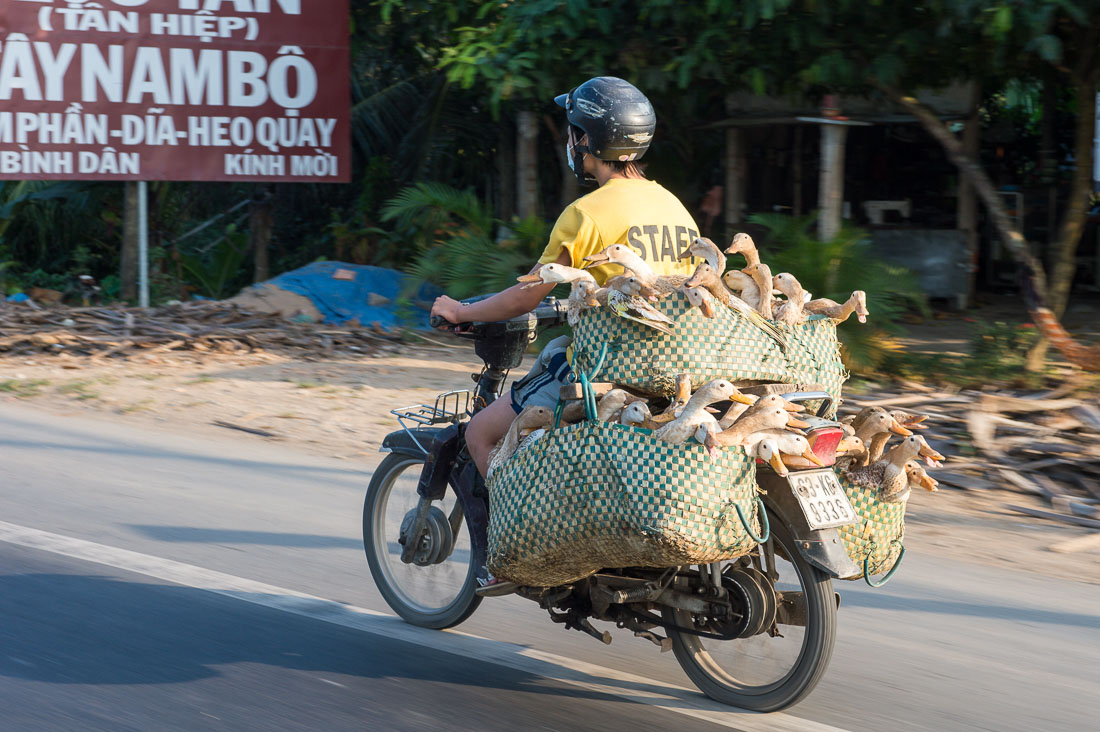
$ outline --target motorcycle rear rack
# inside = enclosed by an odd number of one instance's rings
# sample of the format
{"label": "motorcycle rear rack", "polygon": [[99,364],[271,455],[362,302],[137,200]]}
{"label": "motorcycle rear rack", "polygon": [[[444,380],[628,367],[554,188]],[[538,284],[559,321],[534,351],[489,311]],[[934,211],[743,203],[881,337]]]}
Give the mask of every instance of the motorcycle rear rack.
{"label": "motorcycle rear rack", "polygon": [[428,453],[412,430],[413,428],[446,423],[458,423],[463,417],[471,415],[472,392],[468,390],[456,390],[440,394],[433,405],[423,404],[412,405],[391,410],[391,414],[396,416],[401,427],[412,440],[423,452]]}

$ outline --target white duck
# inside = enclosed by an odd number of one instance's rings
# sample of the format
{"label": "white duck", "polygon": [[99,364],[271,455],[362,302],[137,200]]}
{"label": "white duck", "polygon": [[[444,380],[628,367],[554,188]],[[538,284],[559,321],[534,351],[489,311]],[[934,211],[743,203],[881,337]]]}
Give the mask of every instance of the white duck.
{"label": "white duck", "polygon": [[854,313],[860,323],[866,323],[869,314],[867,309],[865,292],[857,290],[853,292],[847,301],[842,304],[826,298],[814,299],[805,304],[805,311],[811,314],[820,314],[839,322],[844,322]]}
{"label": "white duck", "polygon": [[684,259],[692,257],[698,257],[704,260],[718,273],[724,272],[726,268],[726,257],[716,244],[708,238],[702,237],[696,237],[686,249],[678,255],[678,259]]}
{"label": "white duck", "polygon": [[741,232],[734,236],[729,247],[725,251],[726,254],[742,254],[745,258],[747,267],[760,262],[759,254],[755,244],[751,236],[746,233]]}
{"label": "white duck", "polygon": [[788,298],[775,311],[775,320],[790,326],[796,325],[805,319],[804,310],[806,299],[806,293],[796,278],[791,273],[780,273],[773,277],[773,286]]}
{"label": "white duck", "polygon": [[715,419],[706,411],[706,407],[715,402],[729,399],[738,391],[732,383],[723,379],[716,379],[703,386],[693,394],[678,417],[657,430],[653,435],[658,439],[675,444],[681,444],[693,436],[700,426]]}
{"label": "white duck", "polygon": [[723,284],[732,292],[747,304],[754,309],[758,307],[760,298],[759,294],[759,290],[754,280],[747,274],[739,270],[732,269],[725,272],[722,277]]}
{"label": "white duck", "polygon": [[629,270],[645,286],[652,289],[659,295],[667,295],[677,290],[688,278],[683,275],[657,275],[649,264],[628,247],[621,244],[615,244],[605,248],[600,252],[584,257],[586,263],[586,268],[596,265],[610,263],[619,265]]}
{"label": "white duck", "polygon": [[524,283],[522,289],[528,289],[540,284],[561,283],[571,283],[572,287],[567,302],[567,320],[570,326],[575,327],[579,322],[581,312],[587,308],[599,306],[599,302],[595,296],[597,284],[592,274],[584,270],[556,263],[548,263],[540,267],[537,271],[517,278],[519,282]]}

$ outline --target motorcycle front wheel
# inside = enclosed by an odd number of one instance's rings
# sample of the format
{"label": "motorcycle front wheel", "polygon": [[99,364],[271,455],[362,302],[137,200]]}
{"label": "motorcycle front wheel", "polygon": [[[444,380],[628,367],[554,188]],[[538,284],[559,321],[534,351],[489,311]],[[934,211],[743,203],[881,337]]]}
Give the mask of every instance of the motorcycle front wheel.
{"label": "motorcycle front wheel", "polygon": [[420,502],[417,486],[424,459],[391,452],[375,470],[365,497],[363,515],[363,541],[368,564],[375,583],[386,602],[398,615],[411,624],[432,629],[449,628],[462,622],[474,612],[482,599],[473,592],[477,588],[468,532],[455,495],[450,490],[444,500],[433,502],[434,530],[418,538],[423,548],[418,553],[419,561],[408,563],[402,562],[403,539],[401,531],[409,526]]}
{"label": "motorcycle front wheel", "polygon": [[[669,630],[676,658],[693,683],[709,697],[719,702],[758,712],[776,711],[794,704],[810,693],[825,673],[834,645],[836,630],[837,602],[830,577],[804,560],[796,548],[789,529],[773,514],[769,513],[771,529],[770,546],[761,545],[754,577],[779,576],[773,583],[778,601],[772,605],[769,616],[776,619],[770,629],[746,638],[716,640],[676,629]],[[667,608],[665,617],[681,628],[701,628],[702,623],[688,611]],[[735,562],[722,571],[734,575],[739,569]]]}

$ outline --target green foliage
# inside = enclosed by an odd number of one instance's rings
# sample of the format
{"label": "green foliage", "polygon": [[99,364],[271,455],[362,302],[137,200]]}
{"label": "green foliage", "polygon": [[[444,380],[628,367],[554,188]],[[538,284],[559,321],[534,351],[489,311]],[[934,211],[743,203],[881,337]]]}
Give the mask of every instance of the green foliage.
{"label": "green foliage", "polygon": [[198,287],[203,295],[217,299],[228,296],[240,285],[241,269],[248,256],[248,247],[247,234],[237,230],[236,226],[231,224],[225,230],[225,235],[204,253],[181,254],[182,265],[189,281]]}
{"label": "green foliage", "polygon": [[534,217],[506,224],[492,217],[484,204],[470,191],[461,191],[439,184],[419,184],[405,189],[387,203],[382,215],[383,220],[397,222],[411,231],[418,253],[405,270],[414,277],[441,285],[452,297],[461,298],[501,290],[514,285],[517,276],[528,271],[536,260],[548,236],[548,224]]}
{"label": "green foliage", "polygon": [[809,233],[817,214],[795,217],[778,214],[757,214],[749,217],[749,222],[769,229],[769,238],[761,244],[762,256],[774,273],[791,272],[814,298],[827,298],[843,303],[855,289],[866,291],[869,315],[868,324],[860,324],[853,318],[840,325],[838,334],[845,348],[844,359],[849,368],[855,371],[868,371],[878,366],[894,347],[890,336],[901,330],[898,320],[910,307],[926,311],[925,297],[915,277],[904,268],[889,264],[875,255],[867,232],[846,226],[830,241],[820,242]]}

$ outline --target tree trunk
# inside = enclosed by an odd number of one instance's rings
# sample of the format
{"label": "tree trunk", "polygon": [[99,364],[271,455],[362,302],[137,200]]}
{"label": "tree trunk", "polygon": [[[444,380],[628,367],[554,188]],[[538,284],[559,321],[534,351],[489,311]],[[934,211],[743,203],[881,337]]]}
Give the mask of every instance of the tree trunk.
{"label": "tree trunk", "polygon": [[[977,200],[974,187],[966,180],[960,179],[958,183],[957,220],[957,228],[965,233],[969,262],[969,273],[966,300],[966,306],[974,306],[975,287],[979,261],[979,241]],[[980,126],[979,109],[981,97],[980,87],[976,83],[971,103],[970,113],[966,121],[963,136],[963,149],[966,155],[972,159],[978,159],[980,151]]]}
{"label": "tree trunk", "polygon": [[515,138],[513,126],[506,121],[498,125],[499,131],[496,160],[498,187],[497,217],[503,221],[510,221],[516,213],[515,198],[516,187],[515,154]]}
{"label": "tree trunk", "polygon": [[553,140],[561,176],[561,185],[560,204],[562,210],[578,198],[578,187],[579,181],[569,165],[566,147],[566,140],[561,133],[554,118],[549,115],[543,115],[543,121]]}
{"label": "tree trunk", "polygon": [[124,195],[122,241],[120,257],[120,289],[119,296],[121,300],[132,301],[138,298],[139,242],[138,197],[138,187],[137,182],[129,181],[124,184]]}
{"label": "tree trunk", "polygon": [[273,184],[257,184],[254,189],[254,193],[250,206],[250,229],[249,233],[250,243],[254,258],[254,283],[265,282],[269,277],[269,247],[272,235],[273,225]]}
{"label": "tree trunk", "polygon": [[743,212],[747,179],[747,160],[744,149],[744,131],[736,127],[727,127],[725,131],[724,188],[724,228],[725,240],[729,241],[739,230],[743,221]]}
{"label": "tree trunk", "polygon": [[1095,83],[1090,79],[1077,81],[1076,86],[1078,112],[1075,128],[1075,167],[1066,209],[1059,229],[1054,261],[1048,286],[1048,306],[1059,318],[1064,314],[1076,268],[1076,251],[1087,221],[1093,162],[1093,144],[1092,135],[1095,124]]}
{"label": "tree trunk", "polygon": [[517,113],[517,177],[516,181],[518,215],[523,219],[537,214],[538,188],[537,145],[538,128],[535,113],[527,110]]}
{"label": "tree trunk", "polygon": [[819,185],[818,240],[829,241],[839,233],[841,227],[843,204],[844,171],[847,127],[839,124],[823,123],[821,127],[821,147]]}

